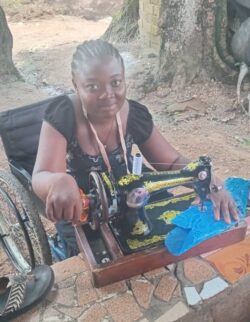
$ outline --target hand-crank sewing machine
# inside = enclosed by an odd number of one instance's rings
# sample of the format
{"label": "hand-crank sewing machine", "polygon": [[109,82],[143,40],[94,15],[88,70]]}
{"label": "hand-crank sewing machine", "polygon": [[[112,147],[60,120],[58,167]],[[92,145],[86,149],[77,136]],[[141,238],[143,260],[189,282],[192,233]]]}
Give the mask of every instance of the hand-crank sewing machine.
{"label": "hand-crank sewing machine", "polygon": [[210,192],[211,186],[211,160],[207,157],[201,157],[196,161],[191,163],[179,171],[146,172],[141,174],[128,174],[115,181],[110,174],[90,172],[90,192],[85,197],[85,207],[81,223],[76,226],[76,233],[79,246],[90,267],[94,283],[97,287],[128,278],[178,261],[188,257],[193,256],[240,241],[244,238],[246,230],[245,225],[240,225],[204,242],[178,257],[171,255],[163,245],[163,241],[167,233],[175,227],[171,222],[174,217],[189,207],[192,202],[198,196],[200,200],[200,206],[202,211],[204,201]]}

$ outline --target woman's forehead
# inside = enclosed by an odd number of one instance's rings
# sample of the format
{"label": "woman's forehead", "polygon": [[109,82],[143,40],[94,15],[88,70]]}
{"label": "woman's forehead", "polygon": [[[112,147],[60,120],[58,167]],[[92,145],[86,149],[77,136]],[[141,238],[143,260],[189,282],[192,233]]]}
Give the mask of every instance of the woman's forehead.
{"label": "woman's forehead", "polygon": [[118,58],[110,56],[105,56],[107,57],[99,58],[92,58],[90,59],[86,62],[82,63],[79,67],[80,75],[86,79],[93,78],[101,77],[105,75],[110,76],[118,74],[119,75],[123,75],[123,67],[121,62]]}

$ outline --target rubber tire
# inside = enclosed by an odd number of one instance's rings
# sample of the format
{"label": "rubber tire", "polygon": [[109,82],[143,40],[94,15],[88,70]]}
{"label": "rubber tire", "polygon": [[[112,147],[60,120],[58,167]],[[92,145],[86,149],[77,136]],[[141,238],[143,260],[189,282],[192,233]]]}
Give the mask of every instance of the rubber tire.
{"label": "rubber tire", "polygon": [[[36,247],[36,251],[34,251],[35,259],[35,264],[43,264],[52,265],[52,257],[46,233],[40,217],[40,213],[38,208],[34,200],[32,200],[31,193],[25,189],[23,185],[20,182],[10,171],[0,170],[0,187],[6,191],[19,211],[22,217],[24,216],[23,208],[25,210],[29,223],[29,236],[31,240],[33,248]],[[0,216],[2,215],[0,212]]]}

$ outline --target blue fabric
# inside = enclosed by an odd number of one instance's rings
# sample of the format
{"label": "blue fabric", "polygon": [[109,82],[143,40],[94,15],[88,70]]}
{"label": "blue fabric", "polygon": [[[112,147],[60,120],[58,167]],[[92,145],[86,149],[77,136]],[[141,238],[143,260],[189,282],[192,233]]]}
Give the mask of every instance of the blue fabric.
{"label": "blue fabric", "polygon": [[[176,217],[176,218],[171,222],[177,226],[166,236],[165,245],[172,255],[178,256],[204,241],[229,229],[235,225],[236,221],[232,221],[229,225],[222,219],[218,221],[214,220],[214,215],[212,202],[208,200],[209,201],[205,201],[205,209],[201,212],[199,205],[193,205]],[[239,212],[240,220],[244,220],[246,214],[247,208],[248,197],[250,186],[250,181],[241,178],[231,177],[226,180],[224,186],[231,193]]]}

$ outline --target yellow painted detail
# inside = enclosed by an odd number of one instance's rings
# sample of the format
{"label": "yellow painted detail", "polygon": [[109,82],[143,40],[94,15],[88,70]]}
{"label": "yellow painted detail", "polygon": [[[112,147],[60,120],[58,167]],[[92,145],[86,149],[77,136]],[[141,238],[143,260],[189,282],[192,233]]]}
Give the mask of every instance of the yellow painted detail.
{"label": "yellow painted detail", "polygon": [[137,248],[153,244],[158,242],[164,240],[165,236],[163,235],[157,236],[159,235],[156,235],[152,237],[147,239],[142,240],[134,239],[129,239],[128,238],[127,243],[130,249],[137,249]]}
{"label": "yellow painted detail", "polygon": [[134,226],[132,231],[131,234],[132,235],[141,235],[145,233],[148,229],[148,226],[142,221],[138,219]]}
{"label": "yellow painted detail", "polygon": [[192,181],[195,179],[192,177],[189,177],[185,178],[178,178],[161,181],[155,182],[150,182],[152,181],[146,182],[144,184],[145,188],[151,193],[151,192],[159,190],[163,188],[166,188],[171,186],[184,184],[188,182]]}
{"label": "yellow painted detail", "polygon": [[130,174],[126,176],[124,176],[118,181],[118,185],[123,186],[129,185],[130,184],[140,179],[140,176],[131,174]]}
{"label": "yellow painted detail", "polygon": [[106,173],[101,173],[102,177],[104,181],[108,187],[110,192],[112,193],[114,190],[110,180],[107,175]]}
{"label": "yellow painted detail", "polygon": [[158,219],[163,220],[164,220],[166,224],[171,224],[173,219],[181,212],[179,211],[171,210],[173,211],[167,211],[165,212],[161,215],[160,215]]}
{"label": "yellow painted detail", "polygon": [[194,193],[188,195],[174,198],[167,200],[165,200],[149,204],[148,203],[145,207],[145,209],[152,209],[156,207],[162,207],[170,204],[174,204],[181,201],[187,201],[192,199],[195,198],[196,194]]}
{"label": "yellow painted detail", "polygon": [[192,162],[186,165],[185,169],[190,171],[194,171],[196,169],[198,169],[196,168],[200,165],[199,161],[195,161],[193,162]]}

